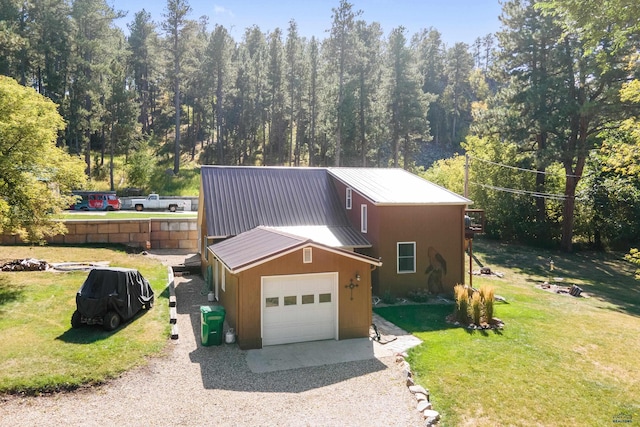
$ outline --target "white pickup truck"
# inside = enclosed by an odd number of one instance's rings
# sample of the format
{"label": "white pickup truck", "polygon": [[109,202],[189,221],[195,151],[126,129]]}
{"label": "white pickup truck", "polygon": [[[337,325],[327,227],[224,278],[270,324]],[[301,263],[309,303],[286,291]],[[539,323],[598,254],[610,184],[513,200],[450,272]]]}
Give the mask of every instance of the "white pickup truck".
{"label": "white pickup truck", "polygon": [[158,194],[150,194],[144,199],[132,199],[130,202],[131,206],[137,211],[141,211],[145,209],[154,210],[168,210],[172,212],[178,210],[191,211],[191,200],[177,199],[161,199]]}

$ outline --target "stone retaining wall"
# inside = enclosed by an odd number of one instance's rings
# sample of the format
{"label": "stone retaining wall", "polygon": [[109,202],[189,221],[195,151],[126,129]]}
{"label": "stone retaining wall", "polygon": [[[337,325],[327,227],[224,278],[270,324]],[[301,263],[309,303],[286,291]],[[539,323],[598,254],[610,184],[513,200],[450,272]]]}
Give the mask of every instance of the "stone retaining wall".
{"label": "stone retaining wall", "polygon": [[[147,218],[148,219],[98,220],[70,220],[64,221],[68,231],[63,235],[57,235],[47,239],[48,244],[94,244],[98,243],[121,244],[137,248],[172,249],[198,249],[197,218]],[[17,235],[0,235],[0,242],[5,245],[18,244],[23,243]]]}

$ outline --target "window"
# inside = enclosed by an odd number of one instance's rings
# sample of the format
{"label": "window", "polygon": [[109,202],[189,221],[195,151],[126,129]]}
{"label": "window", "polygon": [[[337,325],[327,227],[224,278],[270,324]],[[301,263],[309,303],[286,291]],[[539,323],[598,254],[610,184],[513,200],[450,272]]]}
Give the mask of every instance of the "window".
{"label": "window", "polygon": [[314,296],[314,294],[309,294],[311,295],[302,295],[301,300],[302,304],[313,304],[315,299]]}
{"label": "window", "polygon": [[329,293],[325,293],[323,294],[319,294],[319,303],[330,303],[331,301],[331,294]]}
{"label": "window", "polygon": [[284,305],[287,306],[292,305],[296,305],[297,303],[297,296],[284,296],[283,301],[284,299]]}
{"label": "window", "polygon": [[346,208],[347,210],[351,210],[352,208],[352,189],[350,188],[346,188]]}
{"label": "window", "polygon": [[213,263],[214,267],[214,282],[216,297],[218,296],[218,291],[220,282],[219,275],[219,263],[217,259],[214,259]]}
{"label": "window", "polygon": [[225,267],[221,264],[221,287],[223,291],[226,291],[226,271]]}
{"label": "window", "polygon": [[416,259],[415,252],[415,242],[399,242],[397,245],[397,273],[414,273],[416,269],[415,260]]}
{"label": "window", "polygon": [[367,215],[367,205],[362,203],[361,208],[361,232],[363,233],[367,233],[368,220]]}
{"label": "window", "polygon": [[279,298],[277,297],[269,297],[265,299],[265,307],[269,308],[270,307],[275,307],[279,306]]}
{"label": "window", "polygon": [[308,248],[303,248],[303,263],[311,263],[312,261],[312,248],[310,247],[306,247]]}

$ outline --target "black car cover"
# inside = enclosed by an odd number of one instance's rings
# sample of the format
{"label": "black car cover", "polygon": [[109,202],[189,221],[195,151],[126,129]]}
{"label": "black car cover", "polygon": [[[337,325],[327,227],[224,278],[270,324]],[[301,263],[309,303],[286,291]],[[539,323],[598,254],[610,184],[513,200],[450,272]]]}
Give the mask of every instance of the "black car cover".
{"label": "black car cover", "polygon": [[82,316],[88,318],[102,317],[109,311],[116,311],[123,321],[128,320],[134,316],[146,305],[153,303],[154,293],[148,281],[135,269],[117,268],[96,268],[91,271],[76,296],[77,309]]}

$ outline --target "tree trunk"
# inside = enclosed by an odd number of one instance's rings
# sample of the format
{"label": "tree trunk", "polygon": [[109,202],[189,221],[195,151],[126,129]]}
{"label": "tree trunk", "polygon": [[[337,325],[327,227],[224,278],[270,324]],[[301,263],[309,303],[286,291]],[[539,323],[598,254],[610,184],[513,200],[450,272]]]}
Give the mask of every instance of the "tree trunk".
{"label": "tree trunk", "polygon": [[399,164],[399,146],[400,142],[399,141],[399,137],[395,136],[397,137],[394,137],[394,145],[393,158],[394,162],[393,164],[394,168],[397,168]]}
{"label": "tree trunk", "polygon": [[361,152],[361,166],[366,168],[366,159],[367,149],[366,134],[365,125],[366,127],[365,114],[365,109],[366,109],[364,97],[365,97],[365,77],[361,71],[360,80],[360,115],[359,119],[360,123]]}
{"label": "tree trunk", "polygon": [[343,41],[340,54],[339,75],[338,97],[337,108],[337,119],[336,138],[335,157],[335,161],[334,165],[339,168],[341,159],[340,158],[342,146],[341,136],[342,126],[342,110],[343,96],[344,72],[344,52],[345,48],[344,43]]}
{"label": "tree trunk", "polygon": [[176,78],[176,85],[174,97],[174,105],[176,113],[175,116],[175,135],[174,158],[174,167],[173,171],[176,176],[179,172],[180,162],[180,128],[181,116],[180,105],[179,82]]}
{"label": "tree trunk", "polygon": [[175,59],[174,57],[175,89],[174,97],[175,117],[175,135],[174,158],[174,167],[173,171],[175,175],[179,174],[180,162],[180,130],[181,118],[180,95],[180,63],[178,53],[179,45],[178,41],[179,37],[179,32],[176,24],[174,36],[174,51]]}
{"label": "tree trunk", "polygon": [[[565,170],[567,175],[565,187],[565,199],[563,207],[563,219],[562,230],[561,249],[566,252],[572,252],[572,242],[574,222],[575,198],[577,186],[582,174],[586,160],[586,155],[580,154],[577,156],[575,169],[572,168],[571,161],[564,161]],[[586,141],[586,133],[582,133],[580,140],[581,145],[583,148]]]}
{"label": "tree trunk", "polygon": [[112,124],[110,135],[111,133],[110,143],[110,147],[109,154],[110,158],[109,165],[110,185],[110,189],[111,191],[115,191],[114,179],[114,152],[115,140],[114,131],[114,127]]}
{"label": "tree trunk", "polygon": [[563,205],[563,218],[562,229],[561,250],[568,252],[572,252],[572,243],[574,219],[575,199],[575,195],[578,179],[572,176],[567,176],[565,187],[565,196],[566,198]]}
{"label": "tree trunk", "polygon": [[[547,240],[549,232],[547,225],[546,204],[546,199],[543,197],[537,197],[535,201],[536,205],[536,213],[537,227],[539,231],[538,237]],[[546,193],[546,174],[545,176],[546,168],[542,160],[538,160],[538,162],[535,187],[537,192],[542,193]],[[537,149],[538,153],[543,153],[546,149],[547,136],[545,132],[542,132],[537,135]]]}

